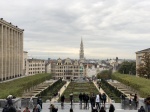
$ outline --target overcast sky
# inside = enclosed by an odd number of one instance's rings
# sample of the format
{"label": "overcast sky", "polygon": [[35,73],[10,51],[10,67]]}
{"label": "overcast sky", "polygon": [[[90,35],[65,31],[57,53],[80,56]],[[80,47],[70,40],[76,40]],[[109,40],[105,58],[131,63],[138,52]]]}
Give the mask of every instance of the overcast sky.
{"label": "overcast sky", "polygon": [[81,37],[83,38],[85,58],[100,59],[115,58],[116,56],[123,59],[135,59],[135,52],[140,50],[145,49],[150,47],[150,0],[0,0],[0,16],[6,21],[18,26],[19,28],[24,29],[24,50],[27,51],[30,57],[41,58],[47,59],[48,57],[53,59],[62,58],[66,58],[68,57],[78,59],[79,57],[79,52]]}

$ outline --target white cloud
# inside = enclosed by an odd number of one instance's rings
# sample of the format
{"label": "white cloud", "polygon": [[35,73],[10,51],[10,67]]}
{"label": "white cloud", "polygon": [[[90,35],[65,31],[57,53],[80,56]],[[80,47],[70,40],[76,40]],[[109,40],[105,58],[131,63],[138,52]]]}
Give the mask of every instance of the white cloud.
{"label": "white cloud", "polygon": [[139,50],[144,49],[149,47],[150,39],[149,40],[150,34],[150,13],[149,15],[150,7],[150,0],[87,0],[44,0],[40,1],[32,0],[3,0],[0,5],[1,9],[0,11],[1,17],[5,20],[14,24],[25,30],[24,33],[24,49],[29,52],[29,54],[33,56],[37,56],[43,58],[56,58],[60,57],[64,58],[66,57],[75,58],[79,58],[79,51],[81,35],[83,38],[85,50],[85,57],[90,58],[109,58],[117,56],[120,58],[135,58],[135,52]]}

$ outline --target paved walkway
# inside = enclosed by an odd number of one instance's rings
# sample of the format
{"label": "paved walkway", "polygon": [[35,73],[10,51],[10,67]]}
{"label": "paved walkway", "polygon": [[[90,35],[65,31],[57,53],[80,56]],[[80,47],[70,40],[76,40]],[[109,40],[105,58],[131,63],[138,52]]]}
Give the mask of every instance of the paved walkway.
{"label": "paved walkway", "polygon": [[57,97],[52,98],[51,102],[57,102],[59,100],[59,96],[61,96],[67,87],[70,83],[70,81],[67,81],[65,85],[62,87],[58,93],[60,94],[56,96]]}
{"label": "paved walkway", "polygon": [[107,98],[107,102],[109,103],[113,102],[112,101],[109,97],[104,91],[102,88],[99,89],[97,84],[96,81],[93,81],[94,84],[98,90],[101,94],[104,93],[106,94]]}
{"label": "paved walkway", "polygon": [[[59,108],[58,109],[58,112],[69,112],[69,111],[71,107],[70,103],[64,103],[64,107],[62,110],[61,105],[60,103],[54,103],[55,107]],[[80,107],[79,103],[74,103],[72,107],[74,112],[91,112],[91,107],[88,108],[90,109],[84,109]],[[122,109],[122,107],[120,103],[115,103],[113,104],[115,107],[115,112],[137,112],[137,110],[127,110],[129,109],[126,110]],[[49,108],[50,104],[51,103],[43,103],[43,108],[41,112],[50,112]],[[106,112],[109,112],[109,108],[110,104],[108,103],[106,103]],[[23,112],[24,108],[22,108],[22,112]],[[30,109],[30,112],[32,112],[32,109]]]}

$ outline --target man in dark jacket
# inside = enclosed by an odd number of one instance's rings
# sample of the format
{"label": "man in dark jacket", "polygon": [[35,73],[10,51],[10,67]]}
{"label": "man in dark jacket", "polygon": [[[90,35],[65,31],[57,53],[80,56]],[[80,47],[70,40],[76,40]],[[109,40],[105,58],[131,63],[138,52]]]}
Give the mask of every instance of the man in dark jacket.
{"label": "man in dark jacket", "polygon": [[63,94],[61,97],[61,106],[63,109],[64,105],[65,97]]}
{"label": "man in dark jacket", "polygon": [[82,107],[82,104],[83,96],[81,92],[79,95],[80,106]]}

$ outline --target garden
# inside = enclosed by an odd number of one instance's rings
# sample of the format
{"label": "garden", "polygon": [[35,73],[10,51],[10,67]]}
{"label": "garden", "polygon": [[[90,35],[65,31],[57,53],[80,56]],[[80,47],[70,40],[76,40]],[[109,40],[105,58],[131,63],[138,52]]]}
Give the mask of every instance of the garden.
{"label": "garden", "polygon": [[70,94],[73,92],[74,101],[73,99],[74,102],[79,102],[79,97],[78,97],[80,93],[84,93],[90,95],[92,93],[99,94],[99,92],[93,83],[94,82],[85,82],[81,83],[77,82],[71,82],[64,92],[65,93],[63,93],[66,99],[65,98],[65,102],[70,102],[69,97],[70,99]]}
{"label": "garden", "polygon": [[13,80],[8,82],[0,83],[0,98],[5,98],[9,95],[11,94],[12,95],[16,97],[21,97],[24,91],[25,90],[31,88],[31,86],[34,86],[39,84],[45,81],[46,80],[48,80],[52,78],[52,75],[48,74],[36,74],[38,75],[34,75],[30,76],[17,79]]}
{"label": "garden", "polygon": [[66,81],[62,81],[62,79],[60,79],[57,81],[47,89],[42,92],[41,93],[41,94],[37,95],[43,98],[42,99],[44,103],[47,99],[51,99],[57,95],[58,95],[58,91],[66,84]]}

